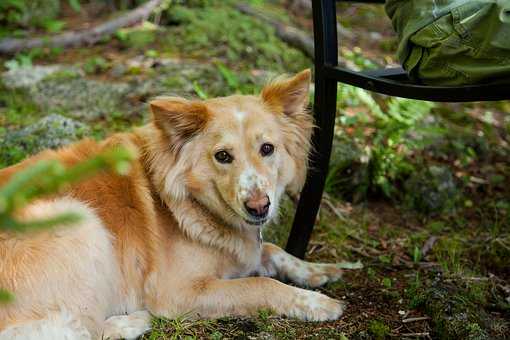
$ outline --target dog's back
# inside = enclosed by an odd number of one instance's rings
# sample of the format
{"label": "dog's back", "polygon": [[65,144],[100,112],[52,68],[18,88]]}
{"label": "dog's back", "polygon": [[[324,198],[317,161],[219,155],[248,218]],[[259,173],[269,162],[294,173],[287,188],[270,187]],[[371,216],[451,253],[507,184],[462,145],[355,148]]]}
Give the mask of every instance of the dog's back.
{"label": "dog's back", "polygon": [[[79,339],[99,336],[103,321],[110,315],[131,312],[140,307],[141,301],[141,286],[148,260],[149,248],[154,247],[151,237],[155,232],[148,231],[155,222],[154,210],[147,200],[151,197],[141,164],[135,162],[128,176],[122,176],[105,171],[72,186],[65,192],[32,203],[17,213],[17,217],[25,221],[49,218],[63,213],[76,212],[82,218],[76,225],[28,233],[0,232],[0,287],[14,293],[15,301],[0,307],[0,331],[10,326],[0,334],[0,339],[36,339]],[[86,140],[57,151],[46,151],[19,164],[0,171],[0,185],[4,184],[15,174],[42,159],[57,159],[68,167],[94,156],[105,149],[119,144],[134,148],[129,135],[115,135],[102,143]]]}

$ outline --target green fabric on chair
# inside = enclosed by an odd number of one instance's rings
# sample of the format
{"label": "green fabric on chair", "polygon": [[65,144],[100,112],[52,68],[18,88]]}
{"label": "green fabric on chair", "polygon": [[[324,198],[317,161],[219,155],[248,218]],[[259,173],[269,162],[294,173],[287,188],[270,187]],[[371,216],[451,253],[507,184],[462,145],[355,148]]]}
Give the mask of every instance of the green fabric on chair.
{"label": "green fabric on chair", "polygon": [[489,82],[510,82],[510,0],[386,0],[386,10],[399,37],[398,59],[412,78],[433,85],[459,85]]}

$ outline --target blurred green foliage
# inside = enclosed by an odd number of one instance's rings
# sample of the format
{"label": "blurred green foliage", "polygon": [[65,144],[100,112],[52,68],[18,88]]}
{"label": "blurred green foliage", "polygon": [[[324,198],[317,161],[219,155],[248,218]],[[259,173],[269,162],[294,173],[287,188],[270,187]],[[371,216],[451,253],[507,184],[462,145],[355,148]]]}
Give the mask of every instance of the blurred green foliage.
{"label": "blurred green foliage", "polygon": [[30,25],[41,25],[45,22],[55,19],[60,10],[60,0],[2,0],[0,3],[0,22],[2,26],[13,27],[26,27]]}
{"label": "blurred green foliage", "polygon": [[74,223],[78,218],[73,214],[67,214],[51,218],[47,220],[33,221],[26,222],[17,220],[14,216],[15,212],[34,200],[61,191],[72,183],[83,179],[101,170],[111,169],[120,174],[125,174],[129,169],[129,162],[134,159],[132,153],[122,148],[116,148],[105,152],[71,167],[67,168],[55,160],[47,160],[41,161],[13,175],[9,182],[0,188],[0,230],[19,231],[51,227],[57,225]]}

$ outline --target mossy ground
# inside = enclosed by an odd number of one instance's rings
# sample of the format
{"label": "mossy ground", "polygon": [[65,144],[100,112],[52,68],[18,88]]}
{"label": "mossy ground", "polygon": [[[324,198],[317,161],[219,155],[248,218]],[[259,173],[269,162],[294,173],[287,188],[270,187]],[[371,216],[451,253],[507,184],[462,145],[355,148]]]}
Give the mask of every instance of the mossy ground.
{"label": "mossy ground", "polygon": [[[336,322],[310,323],[276,317],[265,311],[252,318],[199,321],[155,319],[153,331],[143,339],[246,338],[384,339],[389,338],[501,339],[510,337],[510,190],[509,143],[510,107],[508,103],[424,105],[415,102],[397,101],[343,86],[339,88],[338,123],[331,171],[327,183],[327,191],[307,255],[308,260],[330,262],[362,259],[364,270],[347,272],[343,281],[320,288],[324,293],[349,303],[345,315]],[[12,89],[6,84],[0,85],[0,166],[7,166],[36,151],[38,146],[31,137],[17,146],[7,146],[23,129],[30,128],[52,113],[88,125],[86,135],[100,139],[113,132],[125,131],[150,119],[145,103],[149,98],[162,93],[206,98],[234,93],[255,93],[267,79],[281,72],[292,73],[313,65],[302,53],[281,42],[267,25],[237,12],[230,1],[197,1],[186,5],[171,5],[157,29],[130,37],[131,32],[120,33],[94,47],[65,50],[39,50],[15,56],[18,67],[29,59],[35,64],[61,64],[75,67],[80,72],[57,72],[33,87]],[[341,55],[351,67],[372,67],[377,64],[394,63],[395,38],[380,7],[342,5],[343,23],[348,33],[342,41]],[[261,8],[283,21],[310,31],[310,17],[305,13],[290,13],[281,2],[252,1]],[[283,246],[290,226],[295,205],[292,199],[286,197],[279,221],[265,231],[265,238]],[[114,88],[114,96],[104,95],[93,101],[99,83],[103,92]],[[66,18],[69,27],[81,20],[76,13]],[[38,139],[47,137],[44,131],[38,130]],[[47,98],[37,97],[45,93],[54,93]],[[61,87],[69,94],[56,93]]]}

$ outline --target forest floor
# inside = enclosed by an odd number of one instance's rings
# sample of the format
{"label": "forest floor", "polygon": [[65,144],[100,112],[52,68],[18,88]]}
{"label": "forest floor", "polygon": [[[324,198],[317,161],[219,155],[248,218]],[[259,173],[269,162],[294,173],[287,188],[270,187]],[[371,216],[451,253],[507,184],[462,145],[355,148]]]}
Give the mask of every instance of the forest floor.
{"label": "forest floor", "polygon": [[[362,260],[363,270],[347,271],[343,280],[319,289],[328,295],[347,302],[346,314],[338,321],[317,323],[303,322],[274,316],[268,311],[261,311],[257,317],[198,321],[154,319],[153,331],[142,339],[244,338],[251,339],[382,339],[387,338],[510,339],[510,103],[436,104],[378,96],[347,86],[340,86],[335,144],[325,197],[306,257],[311,261],[331,262]],[[8,166],[44,148],[61,146],[84,137],[101,138],[118,131],[124,131],[148,121],[147,99],[160,94],[205,98],[235,93],[250,94],[259,90],[266,80],[281,73],[293,73],[314,65],[303,53],[283,43],[267,25],[237,11],[233,1],[198,1],[196,5],[171,5],[157,24],[147,23],[139,27],[121,30],[115,35],[92,47],[68,49],[38,49],[0,60],[0,167]],[[395,64],[396,39],[381,7],[370,5],[343,5],[338,5],[342,18],[341,57],[352,68],[364,68]],[[85,27],[104,20],[109,12],[99,3],[92,1],[78,12],[65,8],[60,19],[66,29]],[[249,1],[277,19],[311,34],[311,21],[308,13],[294,13],[277,1]],[[294,210],[293,200],[286,198],[280,220],[265,230],[265,239],[284,246]]]}

